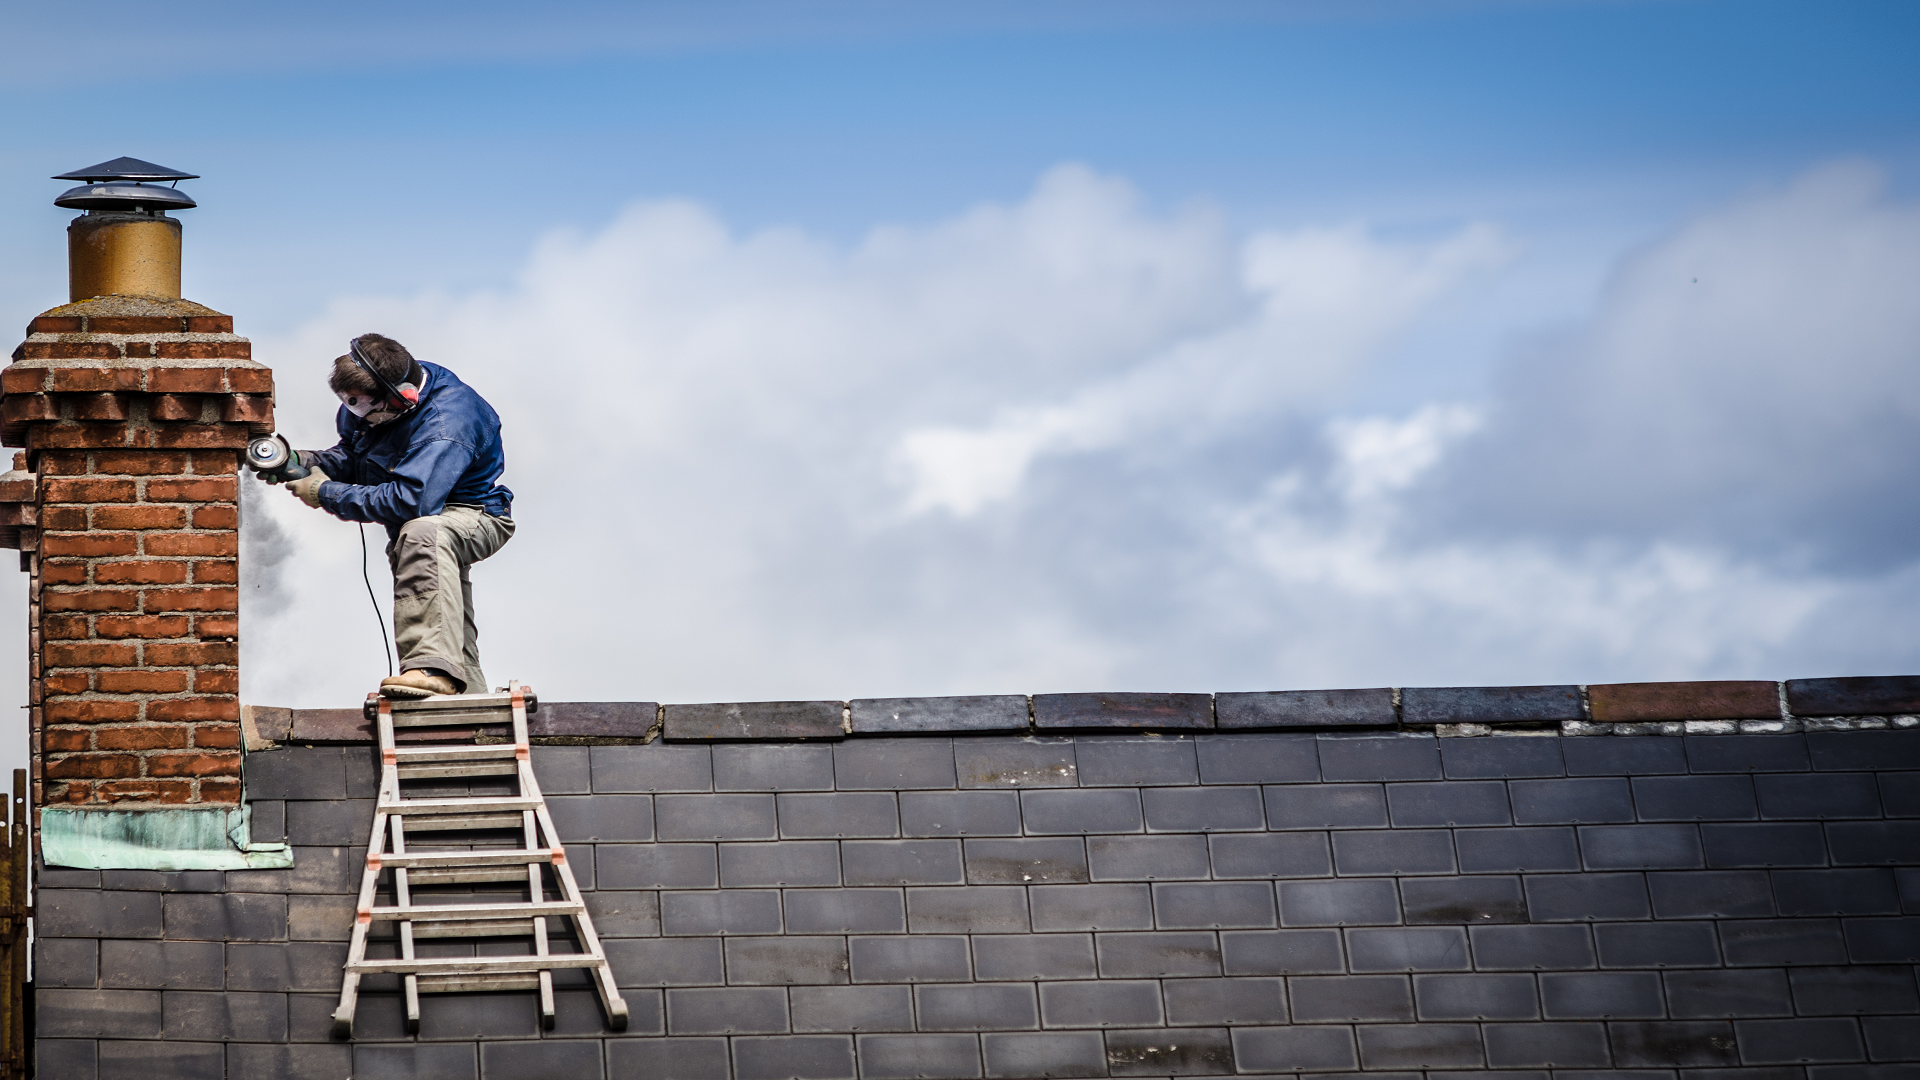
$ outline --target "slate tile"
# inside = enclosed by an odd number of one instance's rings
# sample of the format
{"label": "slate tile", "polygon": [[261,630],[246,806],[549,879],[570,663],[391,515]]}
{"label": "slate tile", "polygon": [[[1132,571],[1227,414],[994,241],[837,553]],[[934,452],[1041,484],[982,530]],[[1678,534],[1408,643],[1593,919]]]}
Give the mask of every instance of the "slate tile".
{"label": "slate tile", "polygon": [[834,789],[834,748],[830,746],[786,743],[765,744],[725,744],[712,747],[715,791],[829,791]]}
{"label": "slate tile", "polygon": [[1684,741],[1691,771],[1697,773],[1770,772],[1808,771],[1810,766],[1805,738],[1801,735],[1752,735],[1686,736]]}
{"label": "slate tile", "polygon": [[1227,693],[1215,694],[1216,724],[1220,729],[1284,727],[1324,728],[1355,727],[1391,727],[1397,723],[1392,690],[1388,688],[1315,690]]}
{"label": "slate tile", "polygon": [[1767,872],[1755,870],[1674,872],[1649,874],[1647,880],[1655,917],[1662,919],[1740,918],[1766,918],[1775,914],[1771,885]]}
{"label": "slate tile", "polygon": [[1748,1064],[1793,1064],[1861,1061],[1865,1054],[1856,1022],[1846,1018],[1820,1018],[1755,1021],[1736,1021],[1734,1025],[1742,1062]]}
{"label": "slate tile", "polygon": [[60,1077],[64,1080],[97,1080],[96,1042],[92,1040],[35,1039],[34,1060],[40,1076]]}
{"label": "slate tile", "polygon": [[1018,933],[1030,930],[1025,889],[1018,886],[909,887],[906,892],[909,933]]}
{"label": "slate tile", "polygon": [[1455,923],[1474,925],[1523,922],[1527,920],[1527,910],[1519,879],[1515,877],[1454,877],[1450,878],[1406,878],[1399,883],[1406,921],[1411,924]]}
{"label": "slate tile", "polygon": [[925,1078],[970,1078],[980,1076],[982,1067],[978,1036],[970,1034],[917,1034],[913,1035],[863,1035],[857,1037],[861,1075],[869,1080],[921,1080]]}
{"label": "slate tile", "polygon": [[895,797],[891,792],[846,792],[811,794],[781,794],[776,797],[780,832],[783,839],[834,838],[890,838],[900,835]]}
{"label": "slate tile", "polygon": [[797,986],[789,991],[791,1024],[795,1032],[874,1032],[911,1031],[913,1027],[911,991],[905,986]]}
{"label": "slate tile", "polygon": [[128,891],[105,891],[43,888],[35,894],[35,929],[37,937],[159,938],[163,932],[162,898],[159,893]]}
{"label": "slate tile", "polygon": [[338,990],[347,949],[345,943],[319,942],[289,942],[256,944],[235,943],[225,946],[226,989],[233,991],[255,991],[270,992]]}
{"label": "slate tile", "polygon": [[734,1070],[737,1080],[849,1080],[855,1075],[854,1039],[846,1035],[797,1035],[733,1038]]}
{"label": "slate tile", "polygon": [[1043,884],[1081,883],[1089,881],[1087,842],[1077,837],[1017,839],[967,839],[963,844],[968,883],[972,885]]}
{"label": "slate tile", "polygon": [[1374,874],[1451,874],[1457,871],[1452,848],[1452,834],[1445,829],[1350,832],[1333,832],[1331,838],[1336,870],[1343,876]]}
{"label": "slate tile", "polygon": [[1219,934],[1223,972],[1228,976],[1316,974],[1338,974],[1344,971],[1340,931],[1331,929],[1292,929],[1272,931],[1230,931]]}
{"label": "slate tile", "polygon": [[[1483,1027],[1488,1066],[1496,1069],[1535,1068],[1604,1068],[1612,1063],[1605,1025],[1598,1023],[1562,1023],[1490,1023]],[[1502,1071],[1501,1078],[1513,1075]]]}
{"label": "slate tile", "polygon": [[1005,1033],[990,1033],[980,1036],[986,1076],[1011,1078],[1042,1077],[1097,1077],[1107,1075],[1104,1041],[1100,1032]]}
{"label": "slate tile", "polygon": [[1475,969],[1480,970],[1571,970],[1590,969],[1596,967],[1596,955],[1588,927],[1581,925],[1514,925],[1510,926],[1471,926],[1468,930]]}
{"label": "slate tile", "polygon": [[1510,974],[1416,974],[1413,979],[1417,1016],[1422,1021],[1473,1020],[1536,1020],[1539,1014],[1534,977],[1529,974]]}
{"label": "slate tile", "polygon": [[1108,979],[1121,978],[1154,978],[1166,976],[1202,976],[1219,975],[1222,971],[1220,949],[1216,934],[1204,931],[1132,933],[1100,933],[1094,938],[1100,977]]}
{"label": "slate tile", "polygon": [[1920,1060],[1920,1026],[1913,1024],[1911,1017],[1868,1017],[1860,1022],[1870,1058],[1875,1061]]}
{"label": "slate tile", "polygon": [[1080,736],[1075,739],[1080,785],[1084,787],[1115,786],[1193,785],[1199,782],[1194,740],[1187,737],[1130,736]]}
{"label": "slate tile", "polygon": [[488,1042],[480,1044],[482,1075],[487,1080],[495,1078],[518,1080],[600,1080],[604,1075],[601,1048],[596,1042],[537,1041]]}
{"label": "slate tile", "polygon": [[1767,819],[1803,819],[1830,820],[1844,818],[1878,818],[1881,812],[1879,793],[1874,776],[1869,773],[1823,773],[1811,775],[1782,774],[1754,776],[1753,781],[1757,791],[1760,816]]}
{"label": "slate tile", "polygon": [[1478,1027],[1470,1024],[1369,1025],[1357,1029],[1362,1065],[1369,1070],[1404,1068],[1445,1067],[1469,1067],[1482,1065],[1484,1054]]}
{"label": "slate tile", "polygon": [[855,734],[910,732],[1027,732],[1030,722],[1028,701],[1024,695],[856,699],[850,702],[852,729]]}
{"label": "slate tile", "polygon": [[1234,1070],[1233,1055],[1228,1031],[1224,1028],[1187,1029],[1176,1037],[1165,1031],[1131,1030],[1110,1030],[1106,1036],[1109,1071],[1112,1076],[1174,1076],[1231,1074]]}
{"label": "slate tile", "polygon": [[1665,774],[1685,774],[1688,770],[1684,741],[1670,737],[1648,736],[1561,737],[1561,748],[1568,776],[1647,776]]}
{"label": "slate tile", "polygon": [[1264,789],[1269,827],[1274,830],[1384,827],[1388,825],[1388,811],[1383,787],[1378,784],[1275,785]]}
{"label": "slate tile", "polygon": [[772,840],[778,836],[775,798],[769,794],[667,794],[653,797],[658,839],[664,841],[727,840]]}
{"label": "slate tile", "polygon": [[[208,893],[196,894],[175,893],[162,896],[165,936],[174,940],[235,940],[258,941],[285,940],[288,935],[290,897],[282,895],[242,893]],[[311,895],[297,898],[309,902],[320,899]]]}
{"label": "slate tile", "polygon": [[638,794],[597,794],[576,796],[548,797],[547,804],[559,835],[565,843],[598,842],[648,842],[654,839],[653,796]]}
{"label": "slate tile", "polygon": [[1753,780],[1743,774],[1665,777],[1635,777],[1631,782],[1638,819],[1645,822],[1688,821],[1731,821],[1754,820],[1758,818]]}
{"label": "slate tile", "polygon": [[1294,1023],[1406,1021],[1413,1019],[1411,984],[1407,975],[1357,975],[1353,976],[1310,976],[1289,978],[1289,993]]}
{"label": "slate tile", "polygon": [[805,887],[832,887],[840,885],[839,845],[831,840],[786,840],[772,843],[723,844],[719,846],[719,865],[721,885],[725,888]]}
{"label": "slate tile", "polygon": [[1127,728],[1149,730],[1208,729],[1213,727],[1212,698],[1206,694],[1162,693],[1075,693],[1071,694],[1037,694],[1032,697],[1034,725],[1037,729]]}
{"label": "slate tile", "polygon": [[353,1077],[357,1080],[479,1080],[476,1046],[468,1043],[449,1044],[354,1045],[353,1050]]}
{"label": "slate tile", "polygon": [[1782,916],[1862,915],[1896,915],[1900,913],[1900,902],[1892,871],[1884,869],[1861,870],[1779,870],[1772,873],[1773,894]]}
{"label": "slate tile", "polygon": [[1533,828],[1492,828],[1459,830],[1454,837],[1460,870],[1468,874],[1540,871],[1578,870],[1581,864],[1575,831],[1569,827],[1537,827]]}
{"label": "slate tile", "polygon": [[1202,784],[1312,783],[1320,779],[1316,739],[1310,735],[1242,733],[1194,736],[1198,769]]}
{"label": "slate tile", "polygon": [[1069,737],[1030,737],[1018,739],[996,738],[957,738],[954,745],[959,787],[964,788],[1072,787],[1078,785],[1074,741]]}
{"label": "slate tile", "polygon": [[[277,910],[268,908],[264,922],[277,922],[277,937],[295,940],[347,942],[350,938],[355,915],[357,897],[342,895],[302,895],[287,897],[241,894],[229,894],[228,900],[259,900],[280,901]],[[253,940],[272,940],[264,935],[250,936]]]}
{"label": "slate tile", "polygon": [[1084,934],[1011,934],[1007,935],[979,935],[972,938],[975,978],[984,981],[1016,980],[1021,981],[1095,978],[1097,974],[1092,936]]}
{"label": "slate tile", "polygon": [[709,843],[646,844],[644,845],[598,844],[594,852],[597,883],[602,889],[710,889],[718,886],[716,845]]}
{"label": "slate tile", "polygon": [[785,990],[777,987],[728,987],[724,988],[670,988],[666,995],[667,1027],[671,1035],[782,1033],[788,1030],[787,995]]}
{"label": "slate tile", "polygon": [[1821,771],[1875,771],[1920,769],[1920,731],[1909,729],[1813,733],[1806,737],[1815,769]]}
{"label": "slate tile", "polygon": [[162,996],[160,990],[90,990],[50,988],[35,990],[35,1038],[111,1038],[120,1039],[159,1038],[162,1034]]}
{"label": "slate tile", "polygon": [[1643,875],[1636,873],[1588,873],[1576,876],[1530,875],[1523,878],[1531,921],[1542,922],[1648,919],[1651,913]]}
{"label": "slate tile", "polygon": [[660,933],[658,893],[650,891],[604,891],[585,892],[584,899],[597,934],[604,938],[657,937]]}
{"label": "slate tile", "polygon": [[972,977],[967,938],[960,936],[915,935],[903,937],[853,937],[848,940],[852,979],[856,983],[905,983],[963,981]]}
{"label": "slate tile", "polygon": [[1327,881],[1281,881],[1277,883],[1281,924],[1288,927],[1309,926],[1342,926],[1398,923],[1400,919],[1397,892],[1391,879],[1376,878]]}
{"label": "slate tile", "polygon": [[1654,825],[1583,826],[1578,830],[1585,865],[1590,870],[1659,869],[1684,869],[1699,868],[1705,865],[1698,827],[1690,824],[1660,824]]}
{"label": "slate tile", "polygon": [[950,792],[902,792],[899,797],[901,834],[910,837],[947,837],[1018,836],[1021,831],[1019,795],[1010,791],[984,791],[970,790]]}
{"label": "slate tile", "polygon": [[1896,714],[1920,712],[1920,676],[1870,676],[1789,680],[1785,687],[1788,705],[1793,715],[1808,716]]}
{"label": "slate tile", "polygon": [[837,936],[789,936],[785,937],[733,937],[723,942],[728,984],[733,985],[822,985],[843,984],[849,981],[849,965],[846,938]]}
{"label": "slate tile", "polygon": [[1794,824],[1709,824],[1701,826],[1701,837],[1707,866],[1715,868],[1747,868],[1823,866],[1827,863],[1825,838],[1821,827],[1814,823]]}
{"label": "slate tile", "polygon": [[1326,833],[1289,833],[1223,834],[1209,838],[1212,874],[1219,879],[1327,877],[1332,875],[1331,853]]}
{"label": "slate tile", "polygon": [[1470,968],[1466,931],[1458,927],[1391,927],[1347,930],[1347,945],[1351,971],[1357,973],[1436,971],[1464,971]]}
{"label": "slate tile", "polygon": [[1837,919],[1799,919],[1726,921],[1718,924],[1725,961],[1731,967],[1822,965],[1845,963],[1847,956]]}
{"label": "slate tile", "polygon": [[1920,865],[1920,821],[1873,821],[1869,822],[1837,822],[1826,825],[1827,838],[1833,864],[1843,866],[1880,865]]}
{"label": "slate tile", "polygon": [[1351,1027],[1251,1027],[1233,1029],[1232,1038],[1236,1061],[1243,1071],[1282,1072],[1322,1069],[1329,1070],[1353,1070],[1359,1065]]}
{"label": "slate tile", "polygon": [[1727,1018],[1785,1016],[1793,1014],[1786,972],[1776,969],[1729,970],[1671,971],[1664,976],[1670,1009],[1674,1018]]}
{"label": "slate tile", "polygon": [[483,1038],[516,1039],[533,1039],[539,1036],[539,1020],[521,995],[489,994],[463,995],[440,998],[430,1007],[422,1007],[420,1026],[421,1040],[469,1041]]}
{"label": "slate tile", "polygon": [[1446,782],[1391,784],[1386,789],[1392,822],[1395,827],[1446,826],[1490,826],[1511,824],[1506,787],[1498,781],[1452,781]]}
{"label": "slate tile", "polygon": [[714,788],[711,749],[704,745],[673,745],[657,741],[644,745],[598,745],[588,747],[593,791],[607,793],[685,793],[708,792]]}
{"label": "slate tile", "polygon": [[1206,879],[1209,875],[1208,840],[1203,835],[1114,836],[1093,836],[1084,841],[1091,879],[1097,881]]}
{"label": "slate tile", "polygon": [[894,841],[875,840],[847,841],[841,843],[842,874],[846,885],[853,886],[878,886],[964,884],[961,840],[953,839],[929,839]]}
{"label": "slate tile", "polygon": [[344,752],[341,747],[287,747],[277,750],[247,754],[245,765],[245,782],[249,798],[277,800],[339,800],[348,798]]}
{"label": "slate tile", "polygon": [[914,789],[952,789],[957,783],[953,741],[948,738],[876,738],[852,739],[832,747],[835,787],[842,791],[894,791]]}
{"label": "slate tile", "polygon": [[718,891],[673,891],[660,894],[662,936],[672,937],[735,934],[778,934],[782,929],[779,891],[774,890],[722,890]]}
{"label": "slate tile", "polygon": [[665,705],[663,737],[671,741],[736,739],[753,740],[790,739],[830,739],[843,737],[844,705],[835,701],[784,701],[768,702]]}
{"label": "slate tile", "polygon": [[903,895],[901,889],[864,888],[860,889],[822,889],[788,890],[783,893],[787,928],[789,933],[905,933],[906,925]]}
{"label": "slate tile", "polygon": [[1331,736],[1319,738],[1318,749],[1323,779],[1330,782],[1355,781],[1433,780],[1442,779],[1437,740],[1424,736]]}
{"label": "slate tile", "polygon": [[1406,724],[1481,723],[1532,721],[1579,720],[1585,718],[1578,686],[1554,686],[1460,687],[1410,687],[1401,689],[1402,719]]}
{"label": "slate tile", "polygon": [[1445,776],[1457,780],[1556,777],[1566,775],[1558,736],[1502,737],[1484,738],[1448,738],[1439,741]]}
{"label": "slate tile", "polygon": [[1660,975],[1656,972],[1549,972],[1538,975],[1544,1017],[1551,1019],[1657,1019],[1666,1016]]}
{"label": "slate tile", "polygon": [[1601,967],[1606,968],[1716,967],[1721,960],[1713,925],[1705,922],[1689,923],[1628,923],[1595,925],[1594,930]]}
{"label": "slate tile", "polygon": [[1185,787],[1149,788],[1141,792],[1148,832],[1201,832],[1258,831],[1265,827],[1261,788],[1249,786],[1230,787],[1216,786],[1201,788]]}
{"label": "slate tile", "polygon": [[1509,783],[1509,792],[1515,824],[1523,825],[1622,823],[1635,821],[1630,789],[1625,779],[1603,778],[1570,778],[1542,780],[1517,780]]}
{"label": "slate tile", "polygon": [[42,938],[34,942],[34,983],[37,989],[59,988],[92,989],[99,985],[99,942],[92,939],[66,938]]}
{"label": "slate tile", "polygon": [[290,869],[251,871],[229,871],[225,874],[229,892],[335,894],[357,892],[364,865],[364,853],[341,847],[294,847],[293,853],[294,866]]}
{"label": "slate tile", "polygon": [[331,1080],[352,1075],[353,1048],[347,1044],[296,1045],[249,1044],[236,1043],[227,1046],[228,1077],[272,1077],[276,1080]]}
{"label": "slate tile", "polygon": [[[1042,1024],[1049,1028],[1158,1027],[1164,1024],[1160,984],[1154,981],[1101,980],[1045,983],[1038,984]],[[937,988],[920,988],[922,994],[939,992]]]}
{"label": "slate tile", "polygon": [[258,800],[248,799],[247,806],[249,810],[249,838],[256,843],[274,843],[285,842],[287,836],[286,803],[281,800]]}
{"label": "slate tile", "polygon": [[225,1080],[225,1047],[218,1043],[141,1042],[125,1040],[106,1040],[99,1045],[97,1069],[100,1080],[142,1080],[163,1075],[171,1080]]}
{"label": "slate tile", "polygon": [[1848,957],[1855,963],[1920,963],[1920,918],[1870,918],[1845,920],[1844,927]]}
{"label": "slate tile", "polygon": [[1920,993],[1916,992],[1914,972],[1910,966],[1876,966],[1855,964],[1851,966],[1798,968],[1787,972],[1796,1011],[1801,1016],[1892,1014],[1911,1016],[1920,1012]]}
{"label": "slate tile", "polygon": [[1028,891],[1033,930],[1037,932],[1083,932],[1101,930],[1147,930],[1153,927],[1151,895],[1146,884],[1037,885]]}
{"label": "slate tile", "polygon": [[606,1059],[610,1074],[623,1080],[728,1080],[730,1073],[729,1041],[724,1038],[667,1038],[663,1039],[609,1040],[606,1049]]}
{"label": "slate tile", "polygon": [[590,757],[591,747],[538,745],[530,748],[530,761],[538,784],[543,795],[584,794],[592,792]]}
{"label": "slate tile", "polygon": [[1022,808],[1025,831],[1032,835],[1085,834],[1142,832],[1144,827],[1138,790],[1129,788],[1097,790],[1038,790],[1022,792]]}
{"label": "slate tile", "polygon": [[1276,978],[1188,978],[1169,981],[1163,984],[1167,1023],[1174,1026],[1282,1024],[1288,1022],[1283,980]]}
{"label": "slate tile", "polygon": [[1740,1063],[1732,1025],[1724,1021],[1643,1022],[1614,1023],[1608,1027],[1615,1063],[1623,1067],[1654,1068],[1734,1066]]}
{"label": "slate tile", "polygon": [[224,946],[218,942],[127,941],[107,939],[101,942],[99,955],[101,985],[106,988],[147,989],[222,990],[224,978]]}
{"label": "slate tile", "polygon": [[[936,984],[914,986],[917,1021],[921,1031],[1000,1031],[1039,1028],[1034,984],[989,983],[952,985]],[[1059,985],[1100,985],[1090,983],[1070,984]]]}

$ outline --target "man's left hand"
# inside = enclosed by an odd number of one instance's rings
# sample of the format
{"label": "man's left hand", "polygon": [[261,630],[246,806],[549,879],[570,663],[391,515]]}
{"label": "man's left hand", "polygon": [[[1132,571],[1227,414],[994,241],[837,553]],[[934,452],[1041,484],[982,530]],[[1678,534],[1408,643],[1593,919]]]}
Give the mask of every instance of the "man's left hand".
{"label": "man's left hand", "polygon": [[290,482],[288,486],[289,490],[309,506],[317,509],[321,507],[319,490],[321,485],[330,479],[325,473],[315,468],[306,477]]}

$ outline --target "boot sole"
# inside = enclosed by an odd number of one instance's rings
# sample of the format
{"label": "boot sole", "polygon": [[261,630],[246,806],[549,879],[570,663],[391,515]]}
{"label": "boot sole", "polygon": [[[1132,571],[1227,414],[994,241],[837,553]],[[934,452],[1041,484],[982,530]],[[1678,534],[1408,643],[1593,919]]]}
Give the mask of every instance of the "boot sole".
{"label": "boot sole", "polygon": [[436,696],[442,696],[424,689],[401,685],[381,685],[380,694],[390,699],[401,699],[416,700]]}

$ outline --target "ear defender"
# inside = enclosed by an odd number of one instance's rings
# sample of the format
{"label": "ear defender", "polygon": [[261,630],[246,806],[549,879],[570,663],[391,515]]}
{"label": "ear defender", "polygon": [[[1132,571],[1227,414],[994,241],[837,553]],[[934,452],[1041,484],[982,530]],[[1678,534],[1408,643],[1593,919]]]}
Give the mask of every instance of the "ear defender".
{"label": "ear defender", "polygon": [[407,382],[402,382],[395,387],[396,392],[410,405],[417,404],[419,399],[418,389],[412,384]]}

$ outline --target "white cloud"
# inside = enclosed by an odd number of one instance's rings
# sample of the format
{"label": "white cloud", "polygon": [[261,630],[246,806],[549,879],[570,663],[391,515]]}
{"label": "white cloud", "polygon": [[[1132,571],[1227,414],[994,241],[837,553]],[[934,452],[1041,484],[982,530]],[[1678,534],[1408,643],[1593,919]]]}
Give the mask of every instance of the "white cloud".
{"label": "white cloud", "polygon": [[[1541,406],[1517,390],[1487,402],[1438,401],[1391,416],[1347,399],[1382,350],[1410,348],[1466,282],[1498,272],[1515,244],[1484,224],[1427,242],[1388,242],[1358,226],[1237,235],[1205,208],[1152,212],[1124,182],[1070,166],[1050,173],[1017,205],[979,207],[932,226],[880,228],[845,249],[792,229],[739,235],[696,204],[639,202],[597,233],[549,236],[513,287],[495,294],[342,299],[295,335],[256,346],[279,373],[281,422],[299,446],[331,441],[324,364],[353,332],[387,332],[476,385],[503,413],[520,535],[475,575],[489,673],[528,680],[557,700],[699,700],[1105,688],[1193,689],[1816,673],[1835,664],[1910,665],[1920,570],[1854,581],[1776,565],[1712,538],[1647,532],[1575,543],[1512,515],[1490,536],[1435,511],[1431,499],[1464,505],[1505,481],[1497,468],[1463,481],[1457,464],[1502,438],[1505,456],[1593,453],[1594,429],[1545,421],[1537,444],[1512,443],[1514,409]],[[381,664],[352,529],[270,492],[266,511],[295,538],[284,613],[248,608],[245,679],[250,702],[340,706],[366,691]],[[1584,338],[1622,342],[1591,355],[1657,360],[1662,377],[1694,394],[1724,378],[1711,329],[1626,297],[1657,268],[1709,266],[1752,277],[1742,244],[1793,252],[1793,242],[1756,236],[1736,207],[1634,257]],[[1827,194],[1830,213],[1806,219],[1802,246],[1905,252],[1873,234],[1882,203]],[[1852,351],[1906,319],[1895,288],[1845,299]],[[1741,387],[1740,399],[1778,412],[1832,408],[1819,378]],[[1860,387],[1893,376],[1850,353],[1826,357]],[[1779,327],[1747,343],[1770,356],[1787,356]],[[1609,399],[1628,428],[1656,411]],[[1584,372],[1582,387],[1632,374]]]}

